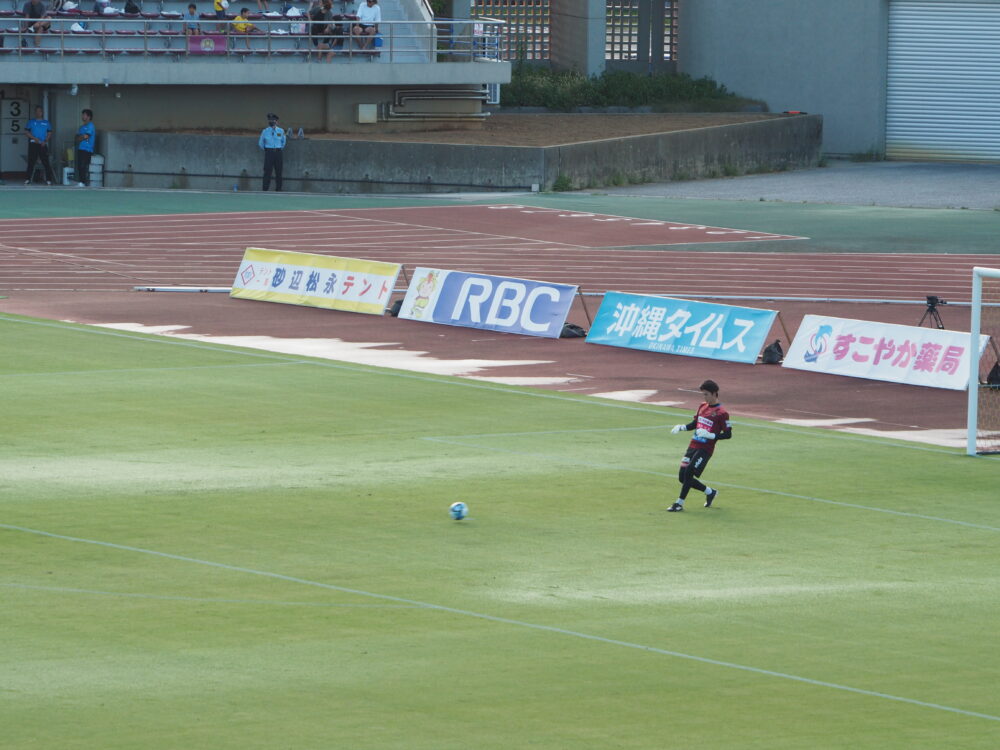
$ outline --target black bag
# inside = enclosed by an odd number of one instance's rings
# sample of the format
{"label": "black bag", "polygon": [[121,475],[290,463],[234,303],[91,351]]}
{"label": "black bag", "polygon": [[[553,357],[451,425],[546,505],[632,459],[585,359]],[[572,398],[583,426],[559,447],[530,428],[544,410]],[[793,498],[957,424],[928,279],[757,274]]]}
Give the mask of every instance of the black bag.
{"label": "black bag", "polygon": [[139,14],[141,10],[140,6],[133,0],[126,0],[124,8],[124,13],[132,15]]}
{"label": "black bag", "polygon": [[771,345],[767,346],[763,351],[761,360],[762,364],[780,364],[783,358],[783,351],[779,340],[774,341]]}
{"label": "black bag", "polygon": [[560,334],[560,338],[583,338],[587,336],[587,331],[578,325],[567,323],[564,326]]}
{"label": "black bag", "polygon": [[988,374],[986,380],[986,384],[995,387],[1000,387],[1000,360],[998,360]]}

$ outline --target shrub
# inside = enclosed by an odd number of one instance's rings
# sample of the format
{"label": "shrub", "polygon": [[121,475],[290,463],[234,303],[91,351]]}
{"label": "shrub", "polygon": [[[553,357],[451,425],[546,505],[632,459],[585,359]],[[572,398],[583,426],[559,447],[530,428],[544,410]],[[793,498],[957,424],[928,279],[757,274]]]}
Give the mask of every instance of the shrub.
{"label": "shrub", "polygon": [[686,74],[663,73],[647,75],[618,71],[607,71],[601,75],[589,78],[574,71],[553,71],[545,68],[533,67],[518,63],[513,69],[511,82],[501,87],[501,105],[506,106],[526,106],[545,107],[558,111],[567,111],[584,106],[607,107],[648,107],[660,111],[731,111],[743,108],[749,101],[730,92],[724,86],[708,78],[695,79]]}
{"label": "shrub", "polygon": [[560,173],[557,177],[552,186],[552,191],[561,192],[570,191],[574,189],[571,181],[567,175]]}

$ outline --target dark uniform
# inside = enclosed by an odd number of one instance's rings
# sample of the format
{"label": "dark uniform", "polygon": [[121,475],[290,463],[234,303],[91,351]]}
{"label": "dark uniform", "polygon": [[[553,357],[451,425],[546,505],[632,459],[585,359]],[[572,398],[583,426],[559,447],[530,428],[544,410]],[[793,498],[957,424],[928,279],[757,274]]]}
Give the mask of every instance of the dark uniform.
{"label": "dark uniform", "polygon": [[691,488],[704,492],[707,487],[698,480],[713,453],[718,440],[730,439],[732,435],[729,413],[719,404],[711,406],[703,402],[699,407],[693,421],[686,425],[687,430],[696,430],[700,428],[716,435],[715,439],[696,436],[690,441],[688,449],[681,461],[679,480],[683,484],[679,497],[684,500]]}
{"label": "dark uniform", "polygon": [[262,132],[259,139],[259,146],[264,152],[263,181],[263,191],[267,191],[270,186],[272,171],[274,174],[276,191],[282,191],[283,155],[283,149],[286,143],[286,135],[284,130],[277,125],[278,119],[277,115],[269,113],[267,117],[269,125]]}
{"label": "dark uniform", "polygon": [[[693,431],[694,435],[681,461],[678,477],[681,487],[678,499],[668,510],[672,512],[682,511],[684,502],[692,488],[704,493],[706,497],[705,507],[710,507],[718,491],[708,487],[698,480],[714,452],[716,441],[730,439],[732,435],[730,416],[720,403],[710,404],[706,401],[699,406],[693,420],[685,425],[676,425],[671,432]],[[718,387],[713,381],[706,381],[702,386],[701,390],[708,400],[717,401]]]}

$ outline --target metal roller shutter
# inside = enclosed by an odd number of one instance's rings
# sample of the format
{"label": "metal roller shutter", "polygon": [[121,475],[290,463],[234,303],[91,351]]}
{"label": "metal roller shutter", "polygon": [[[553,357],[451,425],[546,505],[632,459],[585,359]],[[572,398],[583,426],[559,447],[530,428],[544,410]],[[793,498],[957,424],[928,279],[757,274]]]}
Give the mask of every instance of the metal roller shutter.
{"label": "metal roller shutter", "polygon": [[886,138],[886,156],[892,159],[1000,161],[1000,0],[890,0],[888,58]]}

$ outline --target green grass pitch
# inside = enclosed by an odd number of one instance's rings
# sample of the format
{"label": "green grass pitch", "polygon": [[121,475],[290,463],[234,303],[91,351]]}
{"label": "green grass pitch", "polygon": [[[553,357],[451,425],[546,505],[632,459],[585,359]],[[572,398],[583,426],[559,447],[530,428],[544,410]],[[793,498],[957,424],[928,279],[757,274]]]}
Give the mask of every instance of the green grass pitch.
{"label": "green grass pitch", "polygon": [[[689,416],[673,410],[326,362],[0,315],[0,551],[0,721],[4,748],[317,748],[430,750],[607,748],[995,750],[999,745],[1000,499],[997,464],[951,451],[736,419],[733,441],[721,444],[704,478],[721,490],[715,509],[692,496],[683,515],[663,512],[676,493],[675,468],[687,442],[668,428]],[[447,506],[458,498],[470,503],[470,519],[451,522]]]}

